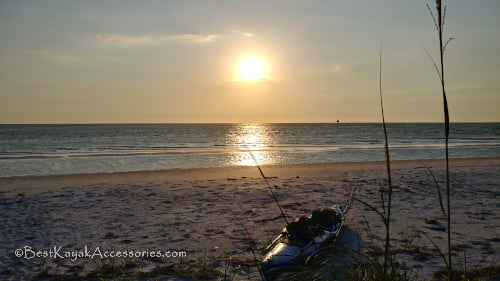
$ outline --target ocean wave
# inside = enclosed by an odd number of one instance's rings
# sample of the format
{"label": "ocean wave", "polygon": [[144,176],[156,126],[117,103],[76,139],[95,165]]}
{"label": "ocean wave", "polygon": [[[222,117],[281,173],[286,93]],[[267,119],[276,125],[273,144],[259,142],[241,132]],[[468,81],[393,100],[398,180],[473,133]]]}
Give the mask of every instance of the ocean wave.
{"label": "ocean wave", "polygon": [[[365,150],[382,149],[384,144],[360,143],[346,145],[338,145],[334,146],[325,144],[308,145],[290,144],[269,145],[261,144],[250,144],[245,146],[236,144],[215,144],[211,147],[207,147],[193,146],[189,147],[185,146],[177,146],[149,147],[151,150],[129,147],[128,149],[95,151],[83,151],[74,149],[70,149],[51,152],[32,153],[24,152],[8,152],[0,153],[0,160],[31,159],[79,158],[114,157],[127,157],[169,154],[210,154],[233,153],[245,152],[250,151],[254,152],[258,151],[277,152],[314,152],[342,150]],[[398,143],[394,144],[390,144],[388,148],[399,149],[439,149],[444,148],[444,144],[440,143]],[[498,147],[500,150],[500,143],[496,142],[457,142],[455,143],[450,143],[450,147],[482,147],[491,148]]]}

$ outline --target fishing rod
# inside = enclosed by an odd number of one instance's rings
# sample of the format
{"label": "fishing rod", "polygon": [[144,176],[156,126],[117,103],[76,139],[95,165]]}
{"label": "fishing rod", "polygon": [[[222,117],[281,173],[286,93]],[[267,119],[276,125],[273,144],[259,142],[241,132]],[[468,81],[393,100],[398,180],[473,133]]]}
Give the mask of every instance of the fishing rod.
{"label": "fishing rod", "polygon": [[346,214],[351,206],[352,204],[354,193],[356,185],[353,185],[353,186],[350,193],[349,198],[347,200],[346,205],[343,211],[341,212],[344,214]]}
{"label": "fishing rod", "polygon": [[278,199],[265,175],[262,170],[256,158],[246,143],[244,143],[244,145],[254,161],[256,165],[270,192],[271,193],[274,200],[280,211],[281,215],[286,223],[286,225],[290,225],[287,219],[287,217],[281,205],[278,200]]}

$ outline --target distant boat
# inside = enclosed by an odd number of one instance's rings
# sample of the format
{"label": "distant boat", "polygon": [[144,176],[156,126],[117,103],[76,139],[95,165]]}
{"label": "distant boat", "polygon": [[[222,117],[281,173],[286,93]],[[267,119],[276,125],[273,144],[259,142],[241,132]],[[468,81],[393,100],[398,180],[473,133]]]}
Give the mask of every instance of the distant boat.
{"label": "distant boat", "polygon": [[342,210],[338,204],[333,206],[313,211],[311,216],[300,216],[283,229],[281,234],[274,239],[266,248],[267,252],[260,266],[266,280],[271,280],[277,275],[287,271],[292,267],[303,264],[317,256],[329,246],[333,245],[341,230],[344,223],[344,218]]}

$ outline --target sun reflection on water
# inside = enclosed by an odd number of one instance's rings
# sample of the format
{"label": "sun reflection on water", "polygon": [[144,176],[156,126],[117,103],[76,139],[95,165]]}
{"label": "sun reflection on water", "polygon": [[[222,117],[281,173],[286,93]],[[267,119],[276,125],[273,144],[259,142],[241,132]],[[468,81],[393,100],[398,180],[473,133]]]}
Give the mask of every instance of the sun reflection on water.
{"label": "sun reflection on water", "polygon": [[[269,125],[263,124],[241,124],[235,128],[228,136],[228,142],[234,145],[235,150],[231,152],[228,159],[228,164],[240,166],[252,166],[269,164],[276,164],[278,159],[274,157],[269,145],[273,142],[270,130]],[[255,161],[252,157],[252,153],[255,158]]]}

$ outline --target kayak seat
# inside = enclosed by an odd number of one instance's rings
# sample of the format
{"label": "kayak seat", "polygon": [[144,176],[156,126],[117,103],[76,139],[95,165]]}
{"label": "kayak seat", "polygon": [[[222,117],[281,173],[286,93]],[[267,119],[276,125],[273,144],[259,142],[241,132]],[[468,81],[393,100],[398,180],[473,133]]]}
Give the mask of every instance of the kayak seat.
{"label": "kayak seat", "polygon": [[305,245],[312,241],[314,237],[318,234],[319,230],[319,225],[312,221],[312,219],[305,216],[300,216],[290,223],[286,228],[287,231],[292,239]]}
{"label": "kayak seat", "polygon": [[312,215],[311,220],[315,223],[319,224],[321,227],[330,229],[335,228],[337,224],[341,222],[341,215],[336,212],[335,210],[328,208],[322,208],[312,212]]}

